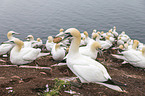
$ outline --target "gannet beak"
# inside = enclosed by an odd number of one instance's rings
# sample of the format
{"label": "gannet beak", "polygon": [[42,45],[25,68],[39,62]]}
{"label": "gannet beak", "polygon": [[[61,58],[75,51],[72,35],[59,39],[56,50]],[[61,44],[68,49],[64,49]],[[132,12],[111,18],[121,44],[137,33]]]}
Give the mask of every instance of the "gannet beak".
{"label": "gannet beak", "polygon": [[26,39],[28,41],[31,39],[28,37],[23,38]]}
{"label": "gannet beak", "polygon": [[70,32],[66,32],[62,34],[55,37],[65,36],[64,37],[60,42],[66,39],[67,38],[72,37],[71,33]]}
{"label": "gannet beak", "polygon": [[16,35],[20,35],[20,33],[15,32],[14,34]]}

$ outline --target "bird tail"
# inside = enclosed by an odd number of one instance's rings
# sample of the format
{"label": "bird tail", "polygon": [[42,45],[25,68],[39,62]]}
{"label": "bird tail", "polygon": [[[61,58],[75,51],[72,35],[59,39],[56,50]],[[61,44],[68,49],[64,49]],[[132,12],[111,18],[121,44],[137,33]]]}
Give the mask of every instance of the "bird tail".
{"label": "bird tail", "polygon": [[37,56],[39,57],[46,56],[50,54],[51,53],[41,53]]}
{"label": "bird tail", "polygon": [[121,55],[123,54],[117,54],[119,55],[115,54],[111,54],[111,56],[116,57],[114,58],[121,59],[127,61],[127,59],[123,56]]}
{"label": "bird tail", "polygon": [[105,86],[116,91],[121,92],[126,92],[119,87],[120,86],[108,84],[104,83],[96,82],[98,84],[104,85]]}

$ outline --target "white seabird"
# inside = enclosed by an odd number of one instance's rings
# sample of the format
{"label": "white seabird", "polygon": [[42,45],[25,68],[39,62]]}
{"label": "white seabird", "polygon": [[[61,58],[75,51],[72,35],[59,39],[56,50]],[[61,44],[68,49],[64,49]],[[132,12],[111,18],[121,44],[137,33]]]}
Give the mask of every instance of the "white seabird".
{"label": "white seabird", "polygon": [[[69,51],[67,58],[67,65],[76,76],[80,79],[82,83],[95,83],[104,85],[112,89],[120,92],[124,92],[119,86],[114,83],[113,82],[106,69],[102,64],[94,60],[89,57],[82,55],[79,53],[79,47],[81,39],[81,37],[80,33],[77,29],[73,28],[70,28],[65,31],[66,36],[71,36],[73,37]],[[109,81],[110,81],[110,83],[106,82]]]}
{"label": "white seabird", "polygon": [[15,45],[11,51],[10,54],[10,60],[12,64],[14,64],[18,65],[30,63],[37,59],[39,57],[49,55],[49,53],[41,53],[41,49],[37,49],[28,47],[29,48],[23,48],[24,43],[22,42],[24,41],[22,41],[17,38],[13,39],[5,43],[15,43]]}
{"label": "white seabird", "polygon": [[[12,44],[1,44],[0,47],[0,55],[3,55],[7,53],[11,50],[14,45]],[[12,35],[19,35],[19,33],[13,31],[9,31],[7,34],[7,38],[10,40],[14,39],[15,37]]]}

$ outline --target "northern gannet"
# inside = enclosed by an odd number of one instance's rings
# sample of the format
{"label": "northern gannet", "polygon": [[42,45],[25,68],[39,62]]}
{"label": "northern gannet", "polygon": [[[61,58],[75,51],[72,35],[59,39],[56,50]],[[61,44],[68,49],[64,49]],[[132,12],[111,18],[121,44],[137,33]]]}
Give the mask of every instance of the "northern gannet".
{"label": "northern gannet", "polygon": [[99,42],[95,41],[96,42],[93,42],[91,46],[87,47],[89,46],[81,47],[79,47],[79,52],[83,55],[88,56],[95,60],[97,57],[99,51],[98,50],[100,47],[101,49],[101,46]]}
{"label": "northern gannet", "polygon": [[58,44],[54,44],[51,52],[52,56],[53,59],[57,61],[62,61],[65,56],[65,51],[63,47],[60,47],[60,46],[59,42]]}
{"label": "northern gannet", "polygon": [[118,32],[116,32],[116,26],[114,26],[114,28],[112,32],[112,34],[115,36],[113,37],[118,37]]}
{"label": "northern gannet", "polygon": [[48,36],[48,40],[46,41],[46,45],[45,45],[47,50],[50,51],[51,51],[54,44],[53,39],[53,37],[52,36]]}
{"label": "northern gannet", "polygon": [[[113,82],[106,69],[102,64],[94,60],[89,57],[82,55],[79,53],[79,47],[81,39],[81,35],[79,31],[77,29],[73,28],[70,28],[65,31],[66,36],[65,38],[69,37],[73,37],[70,47],[69,52],[67,56],[67,65],[76,76],[80,79],[82,83],[94,83],[101,84],[108,87],[112,89],[120,92],[124,92],[119,86],[114,83]],[[108,82],[109,80],[110,82],[110,83]]]}
{"label": "northern gannet", "polygon": [[[0,47],[0,55],[6,54],[7,53],[11,50],[14,45],[12,44],[1,44]],[[15,37],[12,35],[19,35],[19,33],[13,31],[9,31],[7,34],[7,38],[10,40],[14,39]]]}
{"label": "northern gannet", "polygon": [[49,55],[49,53],[41,53],[41,49],[37,49],[28,47],[29,48],[23,48],[24,43],[22,42],[24,41],[22,41],[17,38],[13,39],[5,43],[11,43],[15,44],[15,45],[12,49],[10,53],[10,60],[12,64],[14,64],[18,65],[30,63],[37,59],[39,57]]}

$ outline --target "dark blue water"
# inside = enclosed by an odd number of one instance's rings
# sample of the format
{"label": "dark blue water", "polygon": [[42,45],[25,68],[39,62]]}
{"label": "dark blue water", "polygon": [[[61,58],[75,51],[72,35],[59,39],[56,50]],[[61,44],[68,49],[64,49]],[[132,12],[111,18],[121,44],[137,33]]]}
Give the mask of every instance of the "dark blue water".
{"label": "dark blue water", "polygon": [[54,35],[58,33],[60,28],[62,28],[66,29],[72,27],[78,28],[81,32],[86,31],[90,32],[91,33],[93,29],[96,29],[102,31],[107,31],[114,26],[118,27],[117,28],[117,30],[120,34],[123,30],[124,31],[133,39],[137,39],[144,43],[145,43],[145,0],[1,0],[0,3],[0,40],[1,42],[7,40],[6,34],[10,29],[22,34],[20,36],[16,36],[18,37],[23,40],[25,40],[23,38],[30,34],[34,35],[35,38],[40,37],[45,42],[48,36],[50,35]]}

